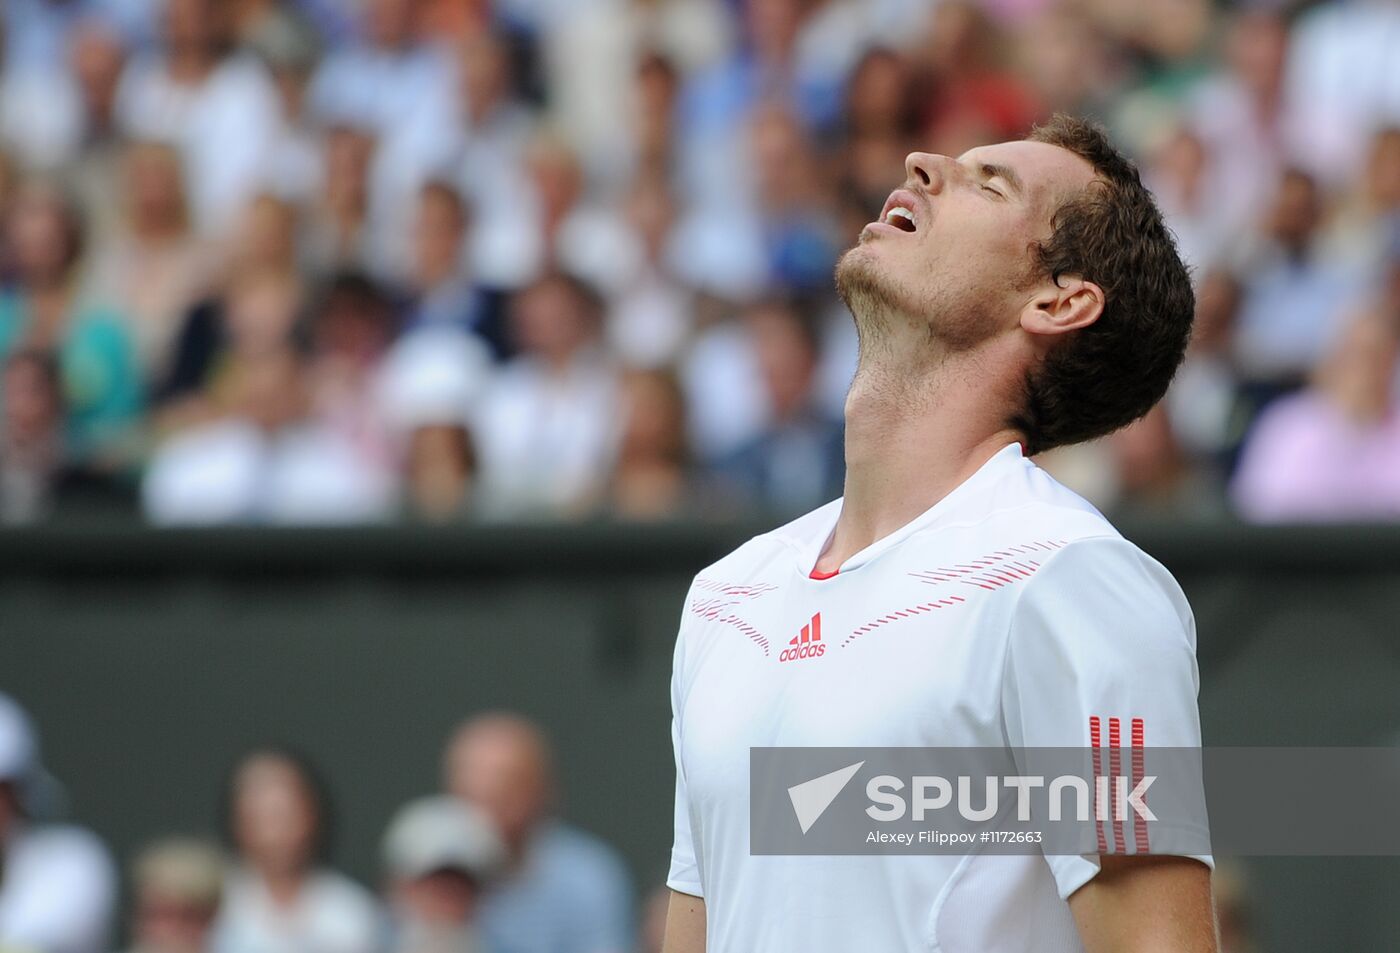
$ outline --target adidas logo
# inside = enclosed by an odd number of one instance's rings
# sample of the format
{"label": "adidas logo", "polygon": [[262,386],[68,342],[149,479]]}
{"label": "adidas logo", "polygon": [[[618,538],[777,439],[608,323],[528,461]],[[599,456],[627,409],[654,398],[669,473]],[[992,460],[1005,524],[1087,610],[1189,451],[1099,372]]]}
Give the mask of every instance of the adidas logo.
{"label": "adidas logo", "polygon": [[821,640],[821,618],[819,612],[811,618],[810,624],[803,626],[799,635],[790,640],[789,647],[780,653],[778,661],[783,662],[819,657],[824,654],[826,646]]}

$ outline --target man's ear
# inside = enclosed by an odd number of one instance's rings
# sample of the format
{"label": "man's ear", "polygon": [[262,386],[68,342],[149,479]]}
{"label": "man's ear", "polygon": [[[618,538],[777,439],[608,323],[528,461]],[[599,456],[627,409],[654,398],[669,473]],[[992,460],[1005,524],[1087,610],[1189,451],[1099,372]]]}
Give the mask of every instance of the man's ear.
{"label": "man's ear", "polygon": [[1057,336],[1089,325],[1098,320],[1104,310],[1105,296],[1100,286],[1077,275],[1061,275],[1056,283],[1043,285],[1026,304],[1021,313],[1020,324],[1022,329],[1033,335],[1046,336],[1045,344],[1052,343]]}

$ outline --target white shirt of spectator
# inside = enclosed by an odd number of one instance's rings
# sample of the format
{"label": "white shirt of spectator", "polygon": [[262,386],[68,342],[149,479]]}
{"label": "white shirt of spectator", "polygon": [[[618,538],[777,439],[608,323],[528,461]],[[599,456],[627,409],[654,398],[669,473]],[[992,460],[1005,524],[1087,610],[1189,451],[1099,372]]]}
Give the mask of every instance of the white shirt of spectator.
{"label": "white shirt of spectator", "polygon": [[484,511],[497,517],[535,512],[565,512],[586,503],[602,486],[614,461],[618,438],[617,379],[612,367],[597,354],[582,355],[562,374],[553,373],[534,358],[517,359],[498,374],[486,394],[476,428],[481,469],[481,491]]}
{"label": "white shirt of spectator", "polygon": [[3,846],[4,877],[0,882],[0,949],[37,950],[46,953],[104,953],[108,948],[117,887],[116,871],[102,843],[91,832],[72,826],[25,824],[10,834]]}
{"label": "white shirt of spectator", "polygon": [[231,56],[220,63],[201,85],[188,86],[173,81],[162,58],[152,56],[130,63],[118,87],[116,109],[118,125],[130,137],[173,142],[183,151],[189,196],[197,225],[206,234],[220,234],[260,189],[280,121],[280,104],[270,78],[258,62],[246,56]]}
{"label": "white shirt of spectator", "polygon": [[269,894],[260,880],[244,870],[230,877],[214,934],[213,953],[374,953],[381,948],[385,926],[380,909],[368,891],[346,877],[330,871],[313,872],[291,908],[280,906]]}
{"label": "white shirt of spectator", "polygon": [[[1194,623],[1184,596],[1166,570],[1120,536],[1097,511],[1027,460],[1011,444],[925,514],[849,559],[836,576],[819,581],[809,576],[841,512],[839,500],[748,543],[699,574],[687,597],[675,655],[672,695],[677,772],[675,831],[669,886],[706,900],[708,949],[717,953],[781,949],[820,953],[848,953],[852,950],[1036,951],[1082,951],[1066,898],[1098,873],[1099,856],[750,856],[749,749],[754,746],[849,746],[1086,747],[1095,741],[1091,719],[1098,719],[1104,745],[1115,723],[1127,747],[1131,725],[1141,721],[1146,746],[1199,745]],[[819,613],[825,653],[782,662],[782,650]],[[1123,844],[1131,851],[1137,834],[1129,823]]]}
{"label": "white shirt of spectator", "polygon": [[369,463],[348,439],[330,427],[311,422],[289,427],[270,435],[252,422],[231,418],[176,434],[157,449],[141,484],[145,516],[157,525],[212,525],[237,523],[306,524],[344,524],[384,519],[393,511],[395,486],[385,473]]}

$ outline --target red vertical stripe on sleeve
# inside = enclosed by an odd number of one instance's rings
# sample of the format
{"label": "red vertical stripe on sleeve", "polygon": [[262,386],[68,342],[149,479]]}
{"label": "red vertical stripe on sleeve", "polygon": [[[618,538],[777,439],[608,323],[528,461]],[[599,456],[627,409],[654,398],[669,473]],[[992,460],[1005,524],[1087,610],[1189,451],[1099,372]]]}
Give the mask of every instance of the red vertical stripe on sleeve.
{"label": "red vertical stripe on sleeve", "polygon": [[1126,844],[1122,819],[1120,815],[1119,792],[1119,780],[1122,771],[1121,758],[1121,731],[1119,718],[1110,717],[1109,724],[1110,793],[1113,836],[1113,853],[1126,853]]}
{"label": "red vertical stripe on sleeve", "polygon": [[1094,814],[1093,814],[1097,838],[1098,850],[1100,854],[1107,853],[1107,845],[1103,826],[1100,820],[1101,808],[1101,801],[1098,780],[1102,773],[1101,736],[1101,722],[1099,716],[1090,716],[1089,723],[1092,753]]}
{"label": "red vertical stripe on sleeve", "polygon": [[[1144,779],[1144,739],[1145,735],[1144,720],[1140,718],[1133,718],[1131,722],[1131,744],[1132,784],[1134,788]],[[1135,852],[1141,854],[1149,853],[1149,844],[1147,820],[1134,810]],[[1141,800],[1146,804],[1146,795]]]}

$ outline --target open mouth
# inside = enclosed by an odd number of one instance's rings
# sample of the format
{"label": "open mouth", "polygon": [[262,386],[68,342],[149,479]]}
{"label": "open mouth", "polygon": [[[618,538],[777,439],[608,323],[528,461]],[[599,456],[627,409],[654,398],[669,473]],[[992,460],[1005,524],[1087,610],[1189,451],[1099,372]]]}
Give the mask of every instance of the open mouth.
{"label": "open mouth", "polygon": [[916,225],[913,214],[909,209],[902,206],[894,206],[885,214],[884,222],[909,233],[916,232]]}

